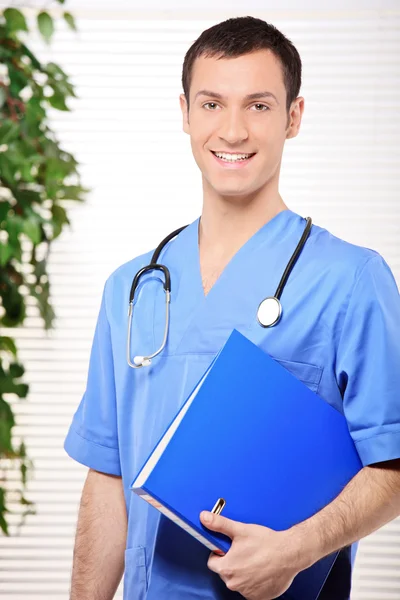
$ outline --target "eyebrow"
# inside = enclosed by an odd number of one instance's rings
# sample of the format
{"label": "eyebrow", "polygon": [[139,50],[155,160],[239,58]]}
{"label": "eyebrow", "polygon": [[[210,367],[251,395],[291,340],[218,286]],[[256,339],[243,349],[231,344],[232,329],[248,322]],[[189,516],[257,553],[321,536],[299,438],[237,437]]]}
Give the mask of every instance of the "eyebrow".
{"label": "eyebrow", "polygon": [[[271,92],[267,91],[257,92],[249,94],[244,97],[244,100],[248,101],[260,98],[271,97],[279,104],[279,102],[275,95]],[[200,95],[208,96],[213,97],[217,99],[224,100],[225,98],[224,96],[218,93],[208,90],[204,89],[197,92],[194,99],[195,99]]]}

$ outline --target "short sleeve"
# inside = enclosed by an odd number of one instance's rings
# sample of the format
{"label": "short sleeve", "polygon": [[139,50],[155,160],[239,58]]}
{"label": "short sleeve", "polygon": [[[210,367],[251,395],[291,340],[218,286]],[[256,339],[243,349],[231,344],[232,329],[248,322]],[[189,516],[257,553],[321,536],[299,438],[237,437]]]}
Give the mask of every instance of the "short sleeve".
{"label": "short sleeve", "polygon": [[121,471],[118,444],[115,386],[113,356],[109,323],[106,306],[107,282],[104,288],[101,304],[94,335],[91,351],[87,381],[86,390],[76,411],[64,442],[64,450],[75,460],[95,470],[109,474],[121,475]]}
{"label": "short sleeve", "polygon": [[355,282],[346,313],[337,350],[336,365],[336,378],[342,394],[344,413],[363,466],[400,457],[400,297],[397,285],[389,266],[379,253],[375,253],[362,268]]}

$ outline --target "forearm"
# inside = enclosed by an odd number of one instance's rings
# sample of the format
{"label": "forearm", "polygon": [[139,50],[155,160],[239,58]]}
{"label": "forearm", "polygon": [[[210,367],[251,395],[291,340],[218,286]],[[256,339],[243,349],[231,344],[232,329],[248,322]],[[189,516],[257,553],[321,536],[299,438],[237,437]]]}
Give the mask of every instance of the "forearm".
{"label": "forearm", "polygon": [[90,470],[83,489],[78,520],[73,559],[73,563],[70,600],[112,600],[115,594],[124,571],[124,555],[126,542],[127,518],[121,478],[107,475]]}
{"label": "forearm", "polygon": [[292,528],[292,530],[306,562],[310,565],[325,556],[363,538],[395,518],[400,514],[400,461],[391,461],[377,466],[365,467],[358,473],[332,502],[315,515]]}

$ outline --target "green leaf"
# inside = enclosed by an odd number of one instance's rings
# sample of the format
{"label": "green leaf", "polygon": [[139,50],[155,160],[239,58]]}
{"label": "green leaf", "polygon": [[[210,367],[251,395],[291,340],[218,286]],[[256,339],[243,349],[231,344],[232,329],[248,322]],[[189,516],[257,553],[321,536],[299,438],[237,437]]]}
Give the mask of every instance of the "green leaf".
{"label": "green leaf", "polygon": [[[28,385],[24,384],[16,384],[8,376],[4,381],[0,382],[0,394],[15,394],[20,398],[24,398],[27,396],[29,389]],[[3,441],[4,437],[3,439],[0,428],[0,446]],[[0,413],[0,425],[1,423],[1,411]]]}
{"label": "green leaf", "polygon": [[47,270],[46,272],[47,264],[47,263],[45,259],[38,261],[34,260],[33,262],[34,266],[34,273],[37,279],[39,280],[43,277],[47,279],[48,279]]}
{"label": "green leaf", "polygon": [[14,223],[14,219],[7,219],[5,222],[5,229],[8,233],[8,242],[4,245],[9,247],[9,249],[4,249],[4,247],[1,243],[0,247],[2,256],[1,260],[2,264],[6,264],[11,258],[13,258],[20,262],[22,258],[22,254],[21,243],[19,239],[19,234],[18,223]]}
{"label": "green leaf", "polygon": [[66,97],[70,96],[77,97],[75,93],[73,84],[70,83],[68,75],[55,63],[49,62],[44,69],[44,72],[49,76],[48,85],[52,88],[55,93],[57,92]]}
{"label": "green leaf", "polygon": [[41,104],[41,99],[37,97],[32,96],[26,104],[25,111],[25,122],[28,128],[28,134],[33,137],[38,137],[42,135],[42,133],[39,127],[46,116],[46,113],[44,109]]}
{"label": "green leaf", "polygon": [[5,512],[9,512],[6,506],[5,496],[5,492],[4,488],[0,487],[0,528],[3,532],[5,535],[9,536],[8,527],[7,523],[4,517]]}
{"label": "green leaf", "polygon": [[[0,319],[0,326],[3,325],[6,327],[14,327],[22,323],[24,320],[26,313],[24,298],[19,291],[19,283],[15,281],[18,277],[18,273],[14,270],[9,276],[8,272],[10,269],[6,271],[0,269],[0,287],[4,290],[2,293],[2,303],[5,313]],[[1,377],[0,379],[0,386],[1,384]]]}
{"label": "green leaf", "polygon": [[74,186],[62,185],[59,190],[57,197],[59,199],[64,199],[68,200],[81,201],[83,200],[82,195],[91,191],[87,188],[83,188],[82,186]]}
{"label": "green leaf", "polygon": [[65,103],[65,99],[62,95],[62,94],[58,92],[53,92],[55,93],[51,96],[47,98],[48,102],[55,108],[59,110],[65,111],[69,111],[70,110]]}
{"label": "green leaf", "polygon": [[14,140],[17,139],[20,133],[20,128],[19,124],[9,119],[4,119],[0,125],[0,144],[8,144]]}
{"label": "green leaf", "polygon": [[2,512],[0,512],[0,529],[3,531],[4,535],[8,536],[9,537],[10,535],[8,529],[8,525],[6,521]]}
{"label": "green leaf", "polygon": [[[14,51],[10,49],[0,45],[0,62],[4,62],[11,60],[14,56]],[[0,32],[0,39],[2,43],[4,38],[5,37],[2,37]]]}
{"label": "green leaf", "polygon": [[74,90],[74,86],[69,82],[66,75],[63,79],[60,75],[56,76],[49,76],[48,85],[52,88],[55,94],[61,95],[64,99],[70,96],[77,97]]}
{"label": "green leaf", "polygon": [[[11,443],[11,429],[15,426],[15,421],[13,413],[10,406],[4,399],[0,398],[0,455],[4,450],[8,450],[12,448]],[[13,383],[10,378],[6,377],[2,377],[2,380],[0,382],[0,389],[1,393],[7,393],[7,384],[12,388]]]}
{"label": "green leaf", "polygon": [[18,215],[12,213],[10,217],[6,221],[5,229],[9,235],[8,240],[11,246],[18,241],[18,236],[23,230],[24,220]]}
{"label": "green leaf", "polygon": [[29,237],[34,244],[39,244],[42,238],[41,233],[41,228],[39,224],[36,219],[32,218],[27,218],[29,219],[24,220],[23,229],[23,233]]}
{"label": "green leaf", "polygon": [[9,352],[15,356],[16,356],[17,352],[17,349],[14,341],[11,337],[1,336],[0,339],[0,349]]}
{"label": "green leaf", "polygon": [[20,468],[21,476],[21,480],[23,484],[26,484],[27,478],[27,466],[23,463],[21,463]]}
{"label": "green leaf", "polygon": [[2,202],[0,199],[0,224],[5,220],[9,213],[11,206],[11,204],[7,201],[3,200]]}
{"label": "green leaf", "polygon": [[41,34],[47,43],[49,42],[54,32],[54,25],[52,17],[45,11],[43,11],[38,14],[37,19],[38,27]]}
{"label": "green leaf", "polygon": [[66,212],[64,208],[58,205],[53,205],[51,210],[53,217],[53,239],[59,236],[62,230],[64,224],[71,224],[67,216]]}
{"label": "green leaf", "polygon": [[10,187],[13,187],[15,182],[15,170],[11,162],[5,152],[0,153],[0,171],[2,180],[6,182]]}
{"label": "green leaf", "polygon": [[54,77],[56,79],[61,78],[59,79],[63,79],[68,78],[66,74],[60,66],[55,63],[51,62],[47,63],[47,64],[45,68],[45,72],[50,75]]}
{"label": "green leaf", "polygon": [[2,13],[6,21],[6,27],[9,32],[22,31],[28,31],[26,21],[24,15],[18,10],[14,8],[8,8]]}
{"label": "green leaf", "polygon": [[69,164],[65,161],[60,158],[57,157],[53,158],[49,158],[46,162],[46,187],[48,182],[55,181],[58,185],[58,186],[62,185],[63,181],[66,176],[70,174],[71,168]]}
{"label": "green leaf", "polygon": [[43,318],[46,330],[52,328],[55,315],[54,311],[49,301],[50,296],[50,292],[49,281],[41,284],[36,283],[34,284],[28,284],[30,295],[36,298],[41,317]]}
{"label": "green leaf", "polygon": [[8,144],[8,149],[6,153],[11,167],[13,170],[13,188],[21,184],[21,170],[24,165],[26,160],[17,143],[15,141]]}
{"label": "green leaf", "polygon": [[26,447],[24,442],[21,442],[20,445],[19,451],[19,455],[23,458],[27,456],[26,451]]}
{"label": "green leaf", "polygon": [[24,368],[21,364],[17,363],[11,363],[9,369],[9,375],[13,378],[19,378],[23,376],[25,372]]}
{"label": "green leaf", "polygon": [[[20,504],[23,505],[25,505],[34,506],[34,502],[32,501],[27,500],[24,496],[21,496],[20,500]],[[24,514],[28,514],[35,515],[37,514],[35,510],[31,510]]]}
{"label": "green leaf", "polygon": [[5,103],[7,97],[5,89],[2,87],[0,87],[0,108],[2,108]]}
{"label": "green leaf", "polygon": [[21,49],[24,54],[31,60],[32,65],[35,69],[42,70],[42,68],[41,64],[25,44],[21,43]]}
{"label": "green leaf", "polygon": [[14,254],[13,249],[11,245],[6,243],[0,242],[0,266],[2,266],[6,265],[9,260],[13,255]]}
{"label": "green leaf", "polygon": [[14,192],[15,197],[25,212],[31,216],[33,215],[36,220],[41,220],[43,223],[43,219],[31,209],[31,206],[34,202],[40,204],[42,201],[42,196],[39,192],[31,190],[19,189]]}
{"label": "green leaf", "polygon": [[10,86],[9,86],[11,94],[15,97],[19,96],[20,91],[26,87],[29,82],[28,78],[24,71],[20,68],[16,68],[13,64],[8,63],[7,68],[8,66],[8,72],[10,80]]}
{"label": "green leaf", "polygon": [[77,30],[74,18],[69,12],[64,12],[63,16],[66,22],[70,28],[71,29],[75,31],[77,31]]}

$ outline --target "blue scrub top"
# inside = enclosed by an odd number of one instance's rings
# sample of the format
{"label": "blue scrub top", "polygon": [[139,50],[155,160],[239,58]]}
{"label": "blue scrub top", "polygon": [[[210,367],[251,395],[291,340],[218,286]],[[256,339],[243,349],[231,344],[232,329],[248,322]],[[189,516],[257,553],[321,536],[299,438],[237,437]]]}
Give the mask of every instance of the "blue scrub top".
{"label": "blue scrub top", "polygon": [[[93,342],[86,390],[75,414],[64,445],[66,452],[77,461],[97,471],[122,476],[128,517],[127,545],[125,555],[124,600],[180,600],[242,598],[239,593],[230,591],[218,575],[207,568],[210,551],[128,488],[167,426],[199,379],[235,328],[261,347],[325,400],[344,414],[363,465],[400,458],[400,297],[392,272],[380,254],[373,250],[348,243],[315,224],[281,295],[282,318],[276,326],[265,329],[258,324],[256,314],[261,299],[274,294],[283,272],[304,230],[306,220],[292,210],[284,210],[260,228],[235,254],[208,294],[204,295],[201,278],[198,243],[199,218],[182,231],[162,252],[159,262],[166,264],[171,273],[170,329],[166,348],[147,368],[131,369],[126,360],[127,306],[132,279],[136,272],[150,262],[153,250],[119,267],[106,281]],[[164,330],[165,296],[158,271],[143,277],[138,289],[133,313],[132,354],[150,354],[161,345]],[[356,543],[341,552],[319,599],[349,600],[351,572],[357,547]]]}

